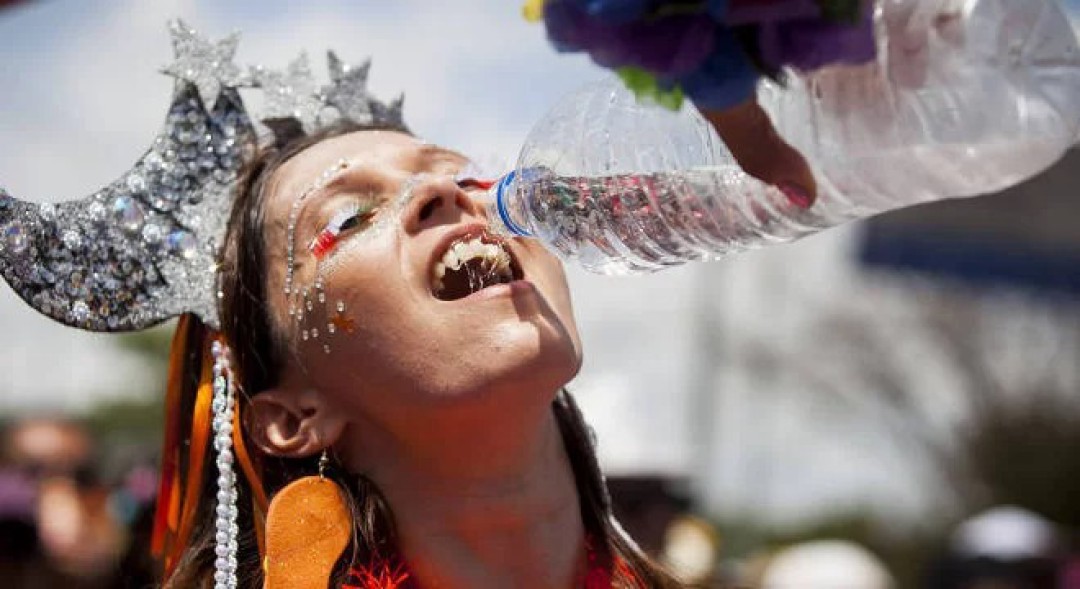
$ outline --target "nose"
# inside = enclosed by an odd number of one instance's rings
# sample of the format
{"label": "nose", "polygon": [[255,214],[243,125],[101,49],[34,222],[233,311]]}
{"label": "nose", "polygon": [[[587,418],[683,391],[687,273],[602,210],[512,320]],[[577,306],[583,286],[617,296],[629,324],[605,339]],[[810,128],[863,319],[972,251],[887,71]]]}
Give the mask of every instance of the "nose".
{"label": "nose", "polygon": [[406,232],[413,234],[442,225],[459,223],[464,218],[480,220],[483,216],[482,208],[449,176],[420,176],[413,181],[402,218]]}

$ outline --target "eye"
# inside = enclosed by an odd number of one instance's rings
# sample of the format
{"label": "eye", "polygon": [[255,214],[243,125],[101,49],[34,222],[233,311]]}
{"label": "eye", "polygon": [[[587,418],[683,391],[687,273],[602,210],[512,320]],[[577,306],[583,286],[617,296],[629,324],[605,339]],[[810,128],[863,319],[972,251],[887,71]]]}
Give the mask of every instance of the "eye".
{"label": "eye", "polygon": [[343,232],[358,226],[364,218],[358,211],[351,214],[339,223],[338,227],[338,233]]}
{"label": "eye", "polygon": [[342,233],[360,226],[371,218],[376,211],[375,205],[370,203],[352,203],[346,208],[335,214],[327,224],[313,239],[309,246],[309,249],[319,260],[332,250],[337,243]]}

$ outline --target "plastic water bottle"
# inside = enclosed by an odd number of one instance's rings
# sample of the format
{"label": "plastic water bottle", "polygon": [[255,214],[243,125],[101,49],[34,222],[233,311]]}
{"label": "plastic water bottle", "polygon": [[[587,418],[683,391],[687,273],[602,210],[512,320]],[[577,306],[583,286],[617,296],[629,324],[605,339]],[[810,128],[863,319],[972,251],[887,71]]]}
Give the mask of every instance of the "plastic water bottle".
{"label": "plastic water bottle", "polygon": [[929,36],[925,82],[912,87],[897,82],[890,74],[879,21],[879,61],[865,65],[827,68],[807,75],[790,73],[784,87],[763,81],[757,95],[781,136],[807,158],[818,184],[818,199],[811,204],[789,200],[781,191],[744,174],[707,121],[690,105],[676,112],[639,102],[615,80],[592,85],[564,99],[535,126],[523,147],[515,170],[501,179],[489,192],[489,217],[508,234],[538,238],[564,259],[605,275],[650,272],[689,261],[716,258],[735,251],[788,241],[847,221],[922,202],[996,192],[1031,177],[1057,161],[1080,138],[1080,52],[1068,19],[1054,0],[979,0],[969,3],[958,26],[962,42]]}

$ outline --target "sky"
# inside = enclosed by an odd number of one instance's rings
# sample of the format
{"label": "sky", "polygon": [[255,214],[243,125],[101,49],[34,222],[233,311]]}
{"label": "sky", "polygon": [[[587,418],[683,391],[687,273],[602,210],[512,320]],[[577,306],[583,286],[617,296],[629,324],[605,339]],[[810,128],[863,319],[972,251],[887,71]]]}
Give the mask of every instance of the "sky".
{"label": "sky", "polygon": [[[0,118],[0,183],[20,199],[55,202],[87,195],[121,175],[143,152],[162,124],[172,87],[170,79],[157,73],[172,57],[166,21],[177,16],[214,40],[238,29],[243,33],[236,61],[280,68],[305,49],[320,76],[326,48],[354,63],[373,56],[370,86],[381,97],[406,93],[406,121],[425,139],[460,150],[482,161],[511,162],[532,124],[561,96],[604,74],[581,56],[558,55],[547,44],[541,27],[522,21],[518,0],[456,0],[452,2],[345,0],[316,2],[185,0],[53,0],[28,3],[0,15],[0,88],[4,88]],[[752,443],[755,383],[723,382],[747,394],[720,399],[698,395],[697,381],[716,361],[703,353],[702,310],[723,308],[729,320],[718,327],[727,346],[740,345],[746,333],[769,345],[812,348],[814,342],[799,334],[807,318],[835,303],[838,292],[860,292],[860,277],[851,264],[854,229],[832,231],[793,245],[649,277],[605,278],[569,269],[578,320],[585,340],[586,365],[573,386],[598,433],[604,462],[612,472],[682,473],[702,466],[696,448],[697,425],[715,411],[726,411],[725,429],[713,433],[727,449],[751,457],[776,450],[786,431],[821,425],[775,422],[774,438]],[[132,394],[130,383],[142,367],[116,349],[111,336],[80,332],[51,323],[25,306],[5,285],[0,290],[0,371],[4,374],[0,410],[81,410],[104,396]],[[848,464],[868,460],[863,448],[807,445],[803,451],[817,455],[814,463],[795,468],[820,470],[799,490],[793,505],[851,500],[845,489],[860,487],[896,503],[907,502],[917,489],[875,473],[852,474]],[[745,481],[761,477],[761,461],[743,457],[734,461],[746,473],[714,472],[715,484],[734,499],[752,503],[755,487]],[[1067,0],[1076,22],[1080,22],[1080,0]],[[791,398],[792,416],[803,401]]]}

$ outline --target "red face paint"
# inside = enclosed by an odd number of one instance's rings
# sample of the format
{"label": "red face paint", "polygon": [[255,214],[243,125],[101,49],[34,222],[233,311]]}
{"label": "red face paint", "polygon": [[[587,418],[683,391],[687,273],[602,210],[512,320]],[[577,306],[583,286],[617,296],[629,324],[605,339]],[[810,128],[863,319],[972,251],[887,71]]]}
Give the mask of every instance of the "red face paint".
{"label": "red face paint", "polygon": [[468,189],[472,188],[475,189],[488,190],[495,184],[495,180],[471,178],[473,177],[467,177],[457,181],[458,186],[464,189]]}
{"label": "red face paint", "polygon": [[314,237],[309,245],[309,249],[317,259],[321,259],[332,250],[337,243],[340,235],[345,230],[355,226],[360,222],[361,217],[370,213],[372,209],[368,208],[362,209],[357,203],[342,211],[333,216],[327,225]]}

